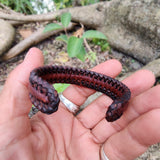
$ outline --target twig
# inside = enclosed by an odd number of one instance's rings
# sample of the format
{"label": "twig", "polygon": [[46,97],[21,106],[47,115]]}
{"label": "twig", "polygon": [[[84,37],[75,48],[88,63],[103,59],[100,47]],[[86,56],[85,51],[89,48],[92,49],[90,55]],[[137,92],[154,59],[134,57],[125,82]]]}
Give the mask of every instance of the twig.
{"label": "twig", "polygon": [[89,52],[93,52],[88,43],[86,39],[84,37],[84,44],[88,50]]}
{"label": "twig", "polygon": [[[84,44],[85,46],[88,50],[90,54],[93,53],[93,52],[88,43],[86,39],[87,38],[83,38]],[[81,23],[80,22],[81,27],[83,30],[84,32],[84,25]],[[99,64],[97,57],[96,58],[96,63]]]}
{"label": "twig", "polygon": [[[84,38],[83,37],[84,42],[84,46],[85,45],[89,52],[93,52],[90,47],[86,39]],[[84,26],[81,22],[80,24],[82,29],[83,29],[83,34],[84,32]]]}
{"label": "twig", "polygon": [[[5,56],[0,57],[0,61],[4,61],[14,57],[15,56],[21,53],[25,50],[31,46],[32,46],[49,37],[62,31],[64,30],[62,29],[61,29],[53,31],[45,32],[45,33],[43,32],[44,28],[39,29],[37,32],[34,33],[30,36],[19,43],[12,48],[5,54],[3,55]],[[73,29],[73,28],[75,24],[76,23],[72,23],[65,29],[69,30]]]}

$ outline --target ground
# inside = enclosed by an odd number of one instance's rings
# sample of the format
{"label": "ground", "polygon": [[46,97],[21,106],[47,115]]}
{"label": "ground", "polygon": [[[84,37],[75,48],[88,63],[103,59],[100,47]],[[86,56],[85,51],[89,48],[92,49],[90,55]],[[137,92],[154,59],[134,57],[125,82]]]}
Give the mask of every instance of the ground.
{"label": "ground", "polygon": [[[66,52],[66,46],[63,42],[55,40],[55,39],[57,35],[52,37],[51,37],[40,43],[35,46],[42,50],[45,58],[45,64],[51,64],[66,65],[83,68],[89,69],[100,63],[101,63],[109,59],[114,58],[118,59],[122,64],[123,66],[122,74],[120,75],[124,75],[126,72],[133,71],[134,71],[142,67],[144,65],[141,63],[131,57],[127,56],[124,54],[111,49],[111,51],[107,50],[102,52],[100,46],[92,44],[90,44],[91,49],[97,53],[95,63],[88,59],[84,62],[81,62],[79,59],[75,58],[70,58]],[[0,81],[0,85],[3,85],[7,77],[11,70],[13,70],[16,66],[22,62],[27,51],[26,51],[21,54],[5,62],[0,63],[0,76],[1,74]],[[23,30],[29,30],[33,31],[37,29],[37,24],[31,24],[26,25],[26,24],[16,29],[16,34],[15,43],[17,43],[21,40],[23,39],[19,33]]]}

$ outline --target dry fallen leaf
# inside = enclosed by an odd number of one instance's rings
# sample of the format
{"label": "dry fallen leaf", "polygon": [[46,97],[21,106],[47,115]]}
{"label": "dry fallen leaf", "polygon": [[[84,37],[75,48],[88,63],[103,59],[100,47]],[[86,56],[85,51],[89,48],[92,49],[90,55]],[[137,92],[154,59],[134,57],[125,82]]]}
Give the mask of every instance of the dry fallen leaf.
{"label": "dry fallen leaf", "polygon": [[32,33],[31,29],[21,29],[19,32],[20,34],[23,38],[24,39],[30,36],[33,32]]}
{"label": "dry fallen leaf", "polygon": [[73,36],[78,37],[76,38],[81,38],[84,32],[84,28],[81,28],[79,29],[75,32],[74,32]]}
{"label": "dry fallen leaf", "polygon": [[56,62],[64,63],[68,61],[69,61],[68,53],[64,52],[60,52],[59,54],[58,52],[58,55],[55,59]]}

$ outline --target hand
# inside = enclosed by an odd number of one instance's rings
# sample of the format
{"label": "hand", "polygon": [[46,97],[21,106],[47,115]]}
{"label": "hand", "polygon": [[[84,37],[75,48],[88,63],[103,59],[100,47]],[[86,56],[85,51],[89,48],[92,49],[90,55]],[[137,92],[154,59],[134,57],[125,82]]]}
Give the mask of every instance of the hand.
{"label": "hand", "polygon": [[[152,73],[146,70],[140,70],[123,81],[131,90],[132,94],[132,97],[126,111],[120,119],[112,123],[108,123],[105,119],[105,114],[107,107],[111,102],[111,99],[105,95],[100,96],[89,105],[76,117],[71,114],[61,102],[58,111],[50,115],[47,115],[39,112],[29,120],[28,114],[32,106],[28,94],[28,81],[30,71],[36,67],[43,65],[43,57],[41,51],[35,48],[31,48],[23,63],[19,65],[16,69],[12,71],[6,82],[3,90],[0,96],[0,159],[7,160],[17,160],[21,159],[26,160],[84,160],[100,160],[99,153],[101,145],[104,145],[104,151],[110,160],[132,160],[144,152],[147,148],[149,146],[160,141],[160,115],[160,86],[158,86],[151,88],[154,83],[155,79]],[[74,103],[79,106],[84,103],[84,102],[88,96],[94,93],[93,90],[73,85],[70,85],[63,93],[64,96]],[[110,60],[95,67],[93,70],[113,77],[117,76],[121,70],[121,64],[115,60]]]}

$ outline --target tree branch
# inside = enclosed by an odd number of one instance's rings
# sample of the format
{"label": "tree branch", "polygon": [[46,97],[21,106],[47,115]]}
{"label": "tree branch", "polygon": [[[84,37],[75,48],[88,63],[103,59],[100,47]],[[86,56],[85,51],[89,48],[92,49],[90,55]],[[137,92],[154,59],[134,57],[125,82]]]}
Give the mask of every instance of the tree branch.
{"label": "tree branch", "polygon": [[[50,21],[55,20],[58,15],[59,17],[62,13],[66,12],[70,12],[72,16],[72,21],[79,22],[83,23],[85,25],[93,27],[91,28],[96,28],[102,25],[104,17],[104,7],[106,2],[105,2],[96,3],[96,4],[80,7],[68,8],[45,14],[35,15],[24,15],[8,14],[1,12],[0,13],[0,18],[7,20],[23,22],[23,23],[30,22],[46,21]],[[92,14],[89,13],[94,13],[94,15]]]}
{"label": "tree branch", "polygon": [[[21,53],[26,49],[33,45],[34,45],[47,38],[53,35],[63,31],[64,29],[61,29],[53,31],[45,32],[45,33],[43,32],[44,28],[39,29],[37,32],[34,33],[30,36],[19,43],[12,48],[5,54],[1,57],[0,56],[0,61],[5,61],[11,58],[12,58],[17,55]],[[75,24],[73,23],[72,23],[65,29],[70,30],[73,29],[73,28]]]}

